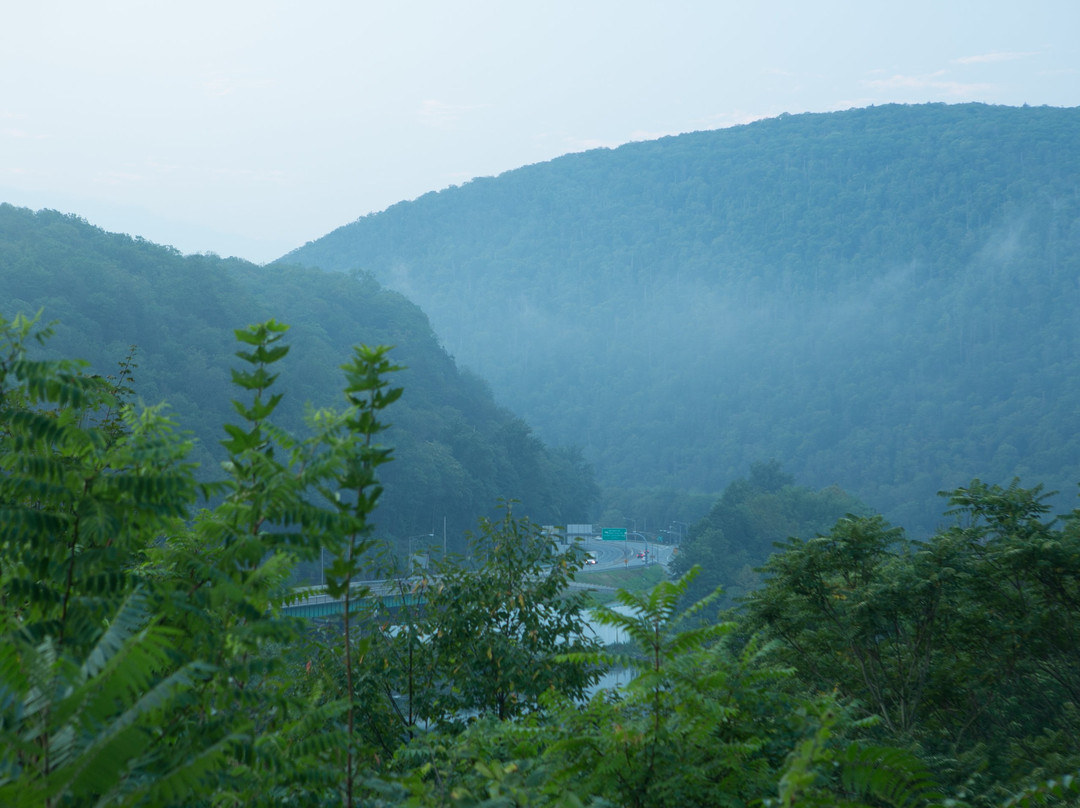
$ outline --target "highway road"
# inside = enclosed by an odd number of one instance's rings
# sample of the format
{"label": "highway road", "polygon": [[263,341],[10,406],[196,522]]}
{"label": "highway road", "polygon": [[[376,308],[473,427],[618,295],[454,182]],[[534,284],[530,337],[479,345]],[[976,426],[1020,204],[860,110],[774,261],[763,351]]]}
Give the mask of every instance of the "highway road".
{"label": "highway road", "polygon": [[[598,538],[579,542],[584,551],[595,554],[598,563],[585,565],[578,573],[580,584],[587,584],[588,573],[596,571],[639,567],[659,563],[666,566],[670,561],[674,550],[673,546],[637,540],[617,541],[604,541]],[[283,608],[286,613],[309,617],[318,617],[341,613],[341,602],[327,594],[324,587],[314,586],[294,589],[296,598]],[[357,586],[363,586],[369,589],[368,597],[386,598],[408,597],[411,590],[408,579],[390,579],[357,582]],[[648,555],[642,559],[637,556],[647,551]]]}
{"label": "highway road", "polygon": [[[670,562],[674,546],[630,539],[626,541],[605,541],[598,539],[588,539],[580,543],[584,551],[596,554],[597,561],[596,565],[589,564],[584,567],[582,572],[638,567],[654,563],[666,565]],[[647,551],[647,557],[639,559],[638,554]]]}

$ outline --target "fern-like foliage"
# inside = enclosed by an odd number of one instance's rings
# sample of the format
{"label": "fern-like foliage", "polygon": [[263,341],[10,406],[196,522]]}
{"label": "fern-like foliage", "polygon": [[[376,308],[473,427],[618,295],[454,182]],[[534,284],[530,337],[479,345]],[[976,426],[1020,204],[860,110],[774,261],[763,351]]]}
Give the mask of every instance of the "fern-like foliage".
{"label": "fern-like foliage", "polygon": [[791,752],[778,783],[778,797],[764,800],[764,806],[848,806],[852,808],[871,808],[882,804],[896,808],[916,808],[946,804],[934,779],[921,760],[906,750],[857,742],[840,743],[835,734],[844,712],[837,704],[824,700],[808,707],[807,714],[817,725],[815,732],[800,742]]}
{"label": "fern-like foliage", "polygon": [[53,637],[34,647],[25,644],[11,648],[13,664],[0,668],[0,691],[21,696],[2,728],[8,756],[0,786],[0,805],[31,806],[99,801],[110,804],[138,804],[142,778],[156,767],[157,728],[186,691],[207,678],[210,670],[197,663],[175,665],[175,633],[152,623],[146,592],[137,588],[124,600],[95,645],[78,666],[70,655],[62,657]]}
{"label": "fern-like foliage", "polygon": [[351,700],[325,699],[295,686],[292,667],[302,627],[279,613],[296,559],[310,559],[328,545],[354,576],[378,489],[373,469],[390,455],[371,440],[381,428],[372,414],[398,396],[384,387],[385,349],[374,349],[346,368],[348,407],[313,419],[313,436],[298,440],[271,422],[281,394],[271,391],[286,327],[272,321],[237,331],[243,367],[233,379],[251,398],[233,403],[242,423],[226,425],[227,477],[200,490],[213,507],[192,514],[200,491],[186,456],[190,447],[161,406],[136,409],[123,399],[134,363],[126,359],[119,382],[86,374],[78,362],[35,360],[28,349],[50,333],[35,319],[0,320],[0,806],[279,804],[288,799],[314,804],[303,795],[349,795],[353,777],[337,750],[351,750]]}
{"label": "fern-like foliage", "polygon": [[1066,774],[1060,777],[1043,781],[1026,788],[1002,803],[1002,808],[1034,808],[1038,806],[1075,806],[1080,805],[1080,772],[1072,774]]}
{"label": "fern-like foliage", "polygon": [[700,618],[720,597],[717,591],[684,610],[682,605],[696,569],[676,581],[664,581],[648,594],[617,593],[616,599],[623,609],[598,609],[597,620],[619,628],[628,639],[629,651],[571,655],[572,659],[622,667],[633,677],[618,691],[601,691],[588,704],[569,706],[560,718],[566,734],[547,752],[560,783],[583,782],[586,793],[600,795],[616,804],[634,806],[739,805],[765,795],[797,729],[788,723],[797,704],[783,688],[774,687],[786,672],[768,668],[758,657],[759,647],[751,645],[740,655],[727,644],[732,625],[701,622]]}
{"label": "fern-like foliage", "polygon": [[138,572],[148,545],[180,528],[196,493],[191,468],[184,460],[188,447],[160,406],[136,411],[119,397],[122,385],[85,374],[79,362],[33,360],[28,349],[51,332],[21,315],[10,322],[0,317],[0,694],[0,805],[90,804],[99,800],[123,805],[147,773],[160,767],[159,727],[163,715],[208,672],[206,667],[177,653],[177,632],[160,623],[154,589]]}
{"label": "fern-like foliage", "polygon": [[715,591],[684,610],[680,610],[688,589],[700,572],[696,566],[676,581],[662,581],[647,593],[632,593],[621,589],[616,594],[616,602],[623,607],[622,612],[606,606],[597,607],[593,617],[598,624],[614,627],[628,638],[628,643],[638,652],[633,654],[601,652],[592,656],[589,660],[636,671],[639,676],[635,681],[639,687],[652,688],[661,687],[665,665],[686,654],[716,641],[731,629],[728,625],[713,623],[692,625],[698,616],[720,598],[721,590]]}

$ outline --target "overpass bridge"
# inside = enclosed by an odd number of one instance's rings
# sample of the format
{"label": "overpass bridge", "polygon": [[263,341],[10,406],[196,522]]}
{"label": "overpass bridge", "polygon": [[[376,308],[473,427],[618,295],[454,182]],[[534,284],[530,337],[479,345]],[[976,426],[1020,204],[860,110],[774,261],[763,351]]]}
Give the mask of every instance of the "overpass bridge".
{"label": "overpass bridge", "polygon": [[[370,581],[355,585],[350,607],[350,614],[360,613],[374,608],[377,604],[385,608],[393,609],[424,603],[424,588],[434,579],[408,578]],[[326,592],[325,586],[303,588],[295,590],[297,598],[282,606],[282,614],[309,619],[315,619],[340,616],[344,613],[344,598],[335,598]],[[591,584],[581,581],[571,581],[568,588],[572,590],[616,591],[616,587]]]}
{"label": "overpass bridge", "polygon": [[[350,604],[350,614],[370,610],[377,605],[391,609],[423,602],[423,578],[411,578],[375,580],[354,584]],[[335,598],[329,594],[324,586],[299,588],[293,591],[297,597],[282,606],[281,611],[283,615],[314,619],[343,615],[345,598]]]}
{"label": "overpass bridge", "polygon": [[[604,541],[590,538],[579,545],[594,557],[597,563],[589,565],[578,571],[578,579],[569,583],[568,589],[616,592],[616,587],[588,583],[589,572],[650,565],[657,563],[666,566],[672,560],[673,546],[629,539],[625,541]],[[438,578],[412,575],[404,577],[360,582],[354,585],[354,596],[351,602],[351,613],[360,613],[375,608],[376,604],[391,609],[424,603],[424,589]],[[295,589],[296,597],[282,607],[282,614],[310,619],[335,617],[344,614],[344,599],[331,597],[322,586]]]}

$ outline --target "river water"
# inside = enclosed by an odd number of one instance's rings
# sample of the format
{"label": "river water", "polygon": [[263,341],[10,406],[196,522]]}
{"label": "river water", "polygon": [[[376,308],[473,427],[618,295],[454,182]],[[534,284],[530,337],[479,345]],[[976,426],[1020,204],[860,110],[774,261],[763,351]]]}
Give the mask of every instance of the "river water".
{"label": "river water", "polygon": [[[607,671],[596,684],[589,689],[587,696],[590,697],[601,689],[618,689],[629,681],[633,677],[633,672],[624,668],[618,668]],[[606,646],[627,641],[628,639],[624,631],[616,627],[600,624],[590,617],[588,624],[593,634]],[[634,610],[622,605],[617,605],[610,608],[614,611],[624,614],[633,614]]]}
{"label": "river water", "polygon": [[[597,637],[604,645],[610,645],[627,641],[628,639],[623,631],[617,627],[601,624],[592,618],[591,612],[587,624],[593,635]],[[610,607],[611,611],[626,615],[634,614],[634,610],[629,607],[620,604]]]}

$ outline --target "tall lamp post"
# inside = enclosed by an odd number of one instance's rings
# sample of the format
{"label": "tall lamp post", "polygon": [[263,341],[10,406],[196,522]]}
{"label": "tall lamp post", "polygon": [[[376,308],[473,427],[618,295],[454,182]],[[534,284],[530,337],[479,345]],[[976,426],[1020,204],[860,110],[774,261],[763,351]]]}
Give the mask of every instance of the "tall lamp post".
{"label": "tall lamp post", "polygon": [[678,528],[678,544],[681,545],[683,539],[688,529],[688,527],[686,523],[678,521],[672,521],[672,526]]}
{"label": "tall lamp post", "polygon": [[[428,533],[424,534],[420,534],[407,538],[408,546],[408,563],[411,570],[411,564],[413,557],[413,542],[417,539],[426,539],[430,540],[436,538],[433,533]],[[425,563],[425,569],[426,567],[426,561]]]}

